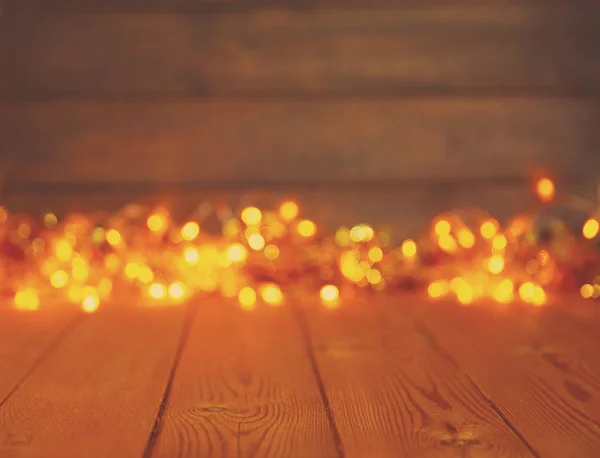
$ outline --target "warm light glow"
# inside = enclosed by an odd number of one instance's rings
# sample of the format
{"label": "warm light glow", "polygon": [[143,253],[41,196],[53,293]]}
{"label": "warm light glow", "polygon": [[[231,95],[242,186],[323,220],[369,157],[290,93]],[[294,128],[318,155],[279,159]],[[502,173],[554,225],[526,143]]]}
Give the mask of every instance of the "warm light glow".
{"label": "warm light glow", "polygon": [[435,234],[439,237],[447,236],[449,235],[451,230],[451,227],[450,223],[446,220],[442,219],[437,222],[434,227]]}
{"label": "warm light glow", "polygon": [[70,243],[65,240],[58,240],[55,244],[55,254],[57,259],[62,262],[68,262],[73,255],[73,249]]}
{"label": "warm light glow", "polygon": [[[247,251],[244,246],[238,243],[234,243],[227,248],[226,254],[228,259],[233,262],[243,262],[247,257]],[[255,234],[258,235],[260,238],[260,234]],[[262,243],[264,244],[264,238]],[[258,239],[257,242],[261,242]]]}
{"label": "warm light glow", "polygon": [[50,282],[53,287],[59,289],[65,287],[68,281],[68,275],[64,270],[60,270],[53,273],[50,279]]}
{"label": "warm light glow", "polygon": [[176,282],[169,285],[168,292],[169,297],[173,299],[178,299],[176,300],[183,298],[185,293],[185,285],[184,285],[180,282]]}
{"label": "warm light glow", "polygon": [[439,237],[438,243],[441,249],[445,252],[451,254],[455,252],[456,252],[457,248],[458,248],[455,240],[451,235],[447,234]]}
{"label": "warm light glow", "polygon": [[494,238],[494,237],[497,233],[499,224],[494,220],[487,220],[482,224],[480,228],[480,232],[483,238],[488,239],[488,240]]}
{"label": "warm light glow", "polygon": [[148,217],[147,221],[147,225],[150,230],[155,233],[162,232],[166,230],[168,224],[167,219],[164,214],[160,213],[156,213]]}
{"label": "warm light glow", "polygon": [[553,182],[548,178],[541,178],[536,184],[536,192],[538,196],[543,202],[547,202],[551,201],[554,197],[555,193],[555,186]]}
{"label": "warm light glow", "polygon": [[590,240],[596,237],[600,231],[600,224],[597,219],[593,218],[589,218],[584,225],[582,229],[582,234],[586,239]]}
{"label": "warm light glow", "polygon": [[590,284],[584,284],[581,288],[580,293],[583,298],[588,299],[593,297],[594,293],[594,286]]}
{"label": "warm light glow", "polygon": [[499,283],[494,292],[494,299],[501,303],[507,303],[513,300],[514,296],[514,286],[513,282],[509,279],[504,279]]}
{"label": "warm light glow", "polygon": [[505,249],[507,245],[507,240],[505,236],[501,234],[494,236],[492,243],[493,246],[496,250],[501,251]]}
{"label": "warm light glow", "polygon": [[148,288],[148,292],[151,297],[158,300],[166,298],[167,294],[167,290],[165,286],[159,283],[154,283]]}
{"label": "warm light glow", "polygon": [[298,233],[302,236],[307,238],[310,237],[314,236],[316,232],[316,226],[312,221],[308,220],[302,220],[298,225]]}
{"label": "warm light glow", "polygon": [[299,207],[295,202],[291,201],[287,201],[282,203],[279,210],[279,214],[284,221],[289,222],[293,221],[299,214]]}
{"label": "warm light glow", "polygon": [[37,295],[35,291],[31,289],[26,289],[17,292],[14,299],[14,303],[16,308],[22,310],[34,310],[38,309],[39,305],[39,300]]}
{"label": "warm light glow", "polygon": [[283,302],[283,295],[278,285],[274,284],[267,284],[262,287],[261,295],[263,300],[268,304],[274,306],[280,306]]}
{"label": "warm light glow", "polygon": [[321,288],[320,292],[320,296],[325,305],[329,308],[335,308],[339,300],[339,291],[337,287],[333,285],[326,285]]}
{"label": "warm light glow", "polygon": [[248,226],[254,226],[260,224],[262,217],[262,212],[258,208],[254,207],[246,207],[241,213],[241,218],[244,223]]}
{"label": "warm light glow", "polygon": [[44,226],[49,229],[54,229],[56,226],[58,222],[57,216],[51,213],[46,213],[43,218]]}
{"label": "warm light glow", "polygon": [[410,239],[406,239],[402,244],[401,249],[403,255],[408,258],[411,258],[415,256],[417,252],[417,246],[414,240]]}
{"label": "warm light glow", "polygon": [[374,263],[376,263],[380,262],[383,258],[383,252],[381,248],[376,246],[369,249],[368,255],[369,259]]}
{"label": "warm light glow", "polygon": [[437,298],[441,297],[445,294],[446,294],[448,290],[447,286],[441,283],[442,282],[435,281],[437,282],[432,282],[428,287],[428,295],[433,298]]}
{"label": "warm light glow", "polygon": [[461,228],[458,232],[457,236],[459,244],[464,248],[468,249],[472,248],[475,244],[475,238],[472,232],[465,228]]}
{"label": "warm light glow", "polygon": [[256,293],[254,289],[250,287],[243,287],[239,292],[238,296],[238,300],[242,308],[246,310],[252,310],[255,308],[257,297]]}
{"label": "warm light glow", "polygon": [[121,241],[121,236],[120,234],[117,230],[111,229],[106,232],[106,239],[109,244],[113,246],[115,246],[119,245]]}
{"label": "warm light glow", "polygon": [[193,247],[186,247],[183,252],[184,258],[186,262],[193,265],[193,264],[197,264],[199,261],[199,253],[197,249]]}
{"label": "warm light glow", "polygon": [[488,259],[487,266],[488,270],[493,274],[497,274],[501,273],[504,269],[505,265],[505,262],[503,257],[499,255],[495,255]]}
{"label": "warm light glow", "polygon": [[270,260],[275,260],[279,257],[280,253],[280,252],[279,248],[275,245],[270,244],[265,247],[264,252],[265,257]]}
{"label": "warm light glow", "polygon": [[181,234],[183,239],[187,241],[192,241],[199,235],[200,229],[199,224],[193,221],[190,221],[183,226],[181,230]]}
{"label": "warm light glow", "polygon": [[260,233],[253,233],[247,238],[248,246],[253,250],[258,251],[262,250],[265,246],[265,241],[263,237]]}
{"label": "warm light glow", "polygon": [[91,313],[97,310],[99,306],[99,300],[97,296],[89,295],[87,296],[86,296],[82,302],[82,309],[87,312]]}

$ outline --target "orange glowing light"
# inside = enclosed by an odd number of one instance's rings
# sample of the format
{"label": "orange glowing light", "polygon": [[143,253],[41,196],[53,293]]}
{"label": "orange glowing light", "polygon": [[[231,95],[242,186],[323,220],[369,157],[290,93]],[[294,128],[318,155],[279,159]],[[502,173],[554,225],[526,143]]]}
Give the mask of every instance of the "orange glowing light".
{"label": "orange glowing light", "polygon": [[106,241],[112,246],[116,246],[120,244],[121,242],[121,235],[118,231],[114,229],[111,229],[106,232]]}
{"label": "orange glowing light", "polygon": [[500,251],[504,250],[507,246],[507,239],[504,235],[500,234],[499,234],[495,236],[494,235],[492,242],[493,248],[499,251]]}
{"label": "orange glowing light", "polygon": [[494,291],[494,296],[493,296],[495,300],[501,303],[507,303],[512,301],[514,297],[514,285],[511,279],[503,279],[497,286]]}
{"label": "orange glowing light", "polygon": [[537,181],[536,186],[536,192],[539,198],[544,202],[549,202],[554,198],[555,194],[555,186],[552,180],[546,177]]}
{"label": "orange glowing light", "polygon": [[252,226],[259,225],[262,219],[262,212],[258,208],[254,207],[246,207],[241,213],[241,218],[244,223],[248,226]]}
{"label": "orange glowing light", "polygon": [[336,308],[338,304],[339,298],[339,292],[338,288],[334,285],[329,284],[322,287],[320,291],[320,296],[323,302],[327,308]]}
{"label": "orange glowing light", "polygon": [[183,255],[186,262],[193,265],[193,264],[197,264],[199,261],[199,253],[197,249],[193,247],[186,247],[183,252]]}
{"label": "orange glowing light", "polygon": [[279,209],[279,213],[282,219],[287,222],[291,222],[298,216],[299,212],[299,207],[295,202],[291,201],[287,201],[282,203]]}
{"label": "orange glowing light", "polygon": [[594,293],[594,286],[590,284],[585,284],[581,287],[580,292],[581,296],[585,299],[588,299],[593,297]]}
{"label": "orange glowing light", "polygon": [[489,272],[493,274],[497,274],[501,273],[504,269],[505,265],[505,261],[503,257],[499,255],[494,255],[488,259],[487,266]]}
{"label": "orange glowing light", "polygon": [[459,244],[464,248],[468,249],[472,248],[475,244],[475,238],[473,234],[470,230],[465,228],[461,228],[458,232],[457,237]]}
{"label": "orange glowing light", "polygon": [[97,310],[99,306],[99,300],[97,296],[92,295],[88,295],[83,299],[82,304],[82,309],[86,312],[91,313]]}
{"label": "orange glowing light", "polygon": [[58,289],[63,288],[65,287],[68,281],[68,274],[63,270],[58,270],[52,274],[51,279],[50,277],[50,282],[53,287]]}
{"label": "orange glowing light", "polygon": [[243,287],[238,294],[238,300],[241,306],[245,310],[251,310],[255,309],[257,297],[256,293],[254,289],[250,287]]}
{"label": "orange glowing light", "polygon": [[442,219],[437,222],[434,227],[434,230],[437,236],[440,237],[446,236],[450,234],[451,228],[451,227],[450,223],[446,220]]}
{"label": "orange glowing light", "polygon": [[16,308],[22,310],[37,310],[39,306],[39,299],[37,293],[32,289],[24,289],[16,293],[14,299],[14,303]]}
{"label": "orange glowing light", "polygon": [[252,250],[258,251],[262,250],[265,246],[265,240],[261,234],[259,233],[254,233],[249,235],[247,239],[248,245]]}
{"label": "orange glowing light", "polygon": [[58,219],[55,215],[51,213],[48,213],[44,215],[43,222],[45,227],[49,229],[54,229],[58,223]]}
{"label": "orange glowing light", "polygon": [[73,249],[70,243],[63,239],[61,239],[56,241],[54,249],[55,249],[55,255],[58,260],[62,262],[68,262],[72,258],[73,254]]}
{"label": "orange glowing light", "polygon": [[147,220],[147,225],[150,230],[155,233],[162,232],[166,230],[168,224],[167,219],[164,214],[160,213],[156,213],[149,216]]}
{"label": "orange glowing light", "polygon": [[154,283],[149,286],[148,291],[149,295],[154,299],[159,300],[163,299],[167,297],[167,291],[166,287],[162,284],[158,283]]}
{"label": "orange glowing light", "polygon": [[493,220],[488,220],[483,223],[480,228],[480,232],[483,238],[488,239],[488,240],[494,238],[498,231],[499,225],[497,221],[492,219]]}
{"label": "orange glowing light", "polygon": [[183,298],[185,294],[185,286],[183,283],[179,282],[175,282],[175,283],[170,284],[168,288],[168,293],[169,297],[173,299],[178,299],[176,300]]}
{"label": "orange glowing light", "polygon": [[383,250],[379,247],[375,246],[369,249],[368,255],[369,259],[374,263],[377,263],[383,260]]}
{"label": "orange glowing light", "polygon": [[200,229],[199,224],[193,221],[190,221],[183,226],[181,230],[181,234],[183,239],[187,241],[192,241],[199,235]]}
{"label": "orange glowing light", "polygon": [[265,247],[264,252],[265,257],[270,260],[274,260],[278,258],[280,254],[280,250],[279,249],[276,245],[270,244]]}
{"label": "orange glowing light", "polygon": [[416,255],[417,251],[417,246],[414,240],[410,239],[407,239],[402,243],[401,248],[402,253],[405,257],[410,258],[414,257]]}
{"label": "orange glowing light", "polygon": [[298,225],[298,233],[302,236],[308,238],[314,236],[316,232],[316,227],[315,223],[309,220],[302,220]]}
{"label": "orange glowing light", "polygon": [[283,295],[278,285],[274,284],[263,285],[261,292],[262,299],[268,304],[274,306],[280,306],[283,302]]}
{"label": "orange glowing light", "polygon": [[428,292],[429,296],[433,298],[437,298],[441,297],[445,294],[447,293],[447,286],[441,283],[436,281],[437,282],[432,282],[428,287]]}
{"label": "orange glowing light", "polygon": [[582,234],[586,239],[590,240],[596,237],[600,231],[600,224],[596,218],[589,218],[585,223],[582,229]]}
{"label": "orange glowing light", "polygon": [[455,240],[452,236],[448,234],[444,234],[439,237],[438,242],[440,248],[445,252],[450,254],[456,252],[456,251],[458,247]]}
{"label": "orange glowing light", "polygon": [[229,260],[233,262],[242,262],[246,260],[248,253],[244,247],[241,243],[232,243],[227,249],[226,253]]}

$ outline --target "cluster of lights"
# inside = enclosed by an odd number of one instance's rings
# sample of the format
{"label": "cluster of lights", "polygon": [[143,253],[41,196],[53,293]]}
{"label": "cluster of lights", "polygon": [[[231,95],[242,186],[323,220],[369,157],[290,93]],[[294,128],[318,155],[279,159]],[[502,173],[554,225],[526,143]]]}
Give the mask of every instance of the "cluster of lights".
{"label": "cluster of lights", "polygon": [[[301,217],[298,204],[286,200],[273,210],[264,211],[251,205],[236,213],[222,206],[205,207],[184,223],[176,222],[165,208],[155,208],[149,211],[137,205],[128,205],[119,212],[101,220],[78,214],[70,214],[60,219],[51,212],[36,220],[26,215],[13,215],[0,206],[0,279],[0,294],[10,297],[13,307],[33,311],[45,303],[67,302],[76,304],[89,313],[97,310],[102,303],[123,301],[152,304],[171,304],[184,301],[197,294],[217,294],[237,301],[242,309],[251,310],[260,304],[280,307],[288,296],[314,294],[326,308],[336,308],[345,300],[370,291],[418,289],[433,298],[452,297],[465,306],[483,298],[503,303],[519,300],[537,306],[545,305],[549,291],[565,291],[575,283],[584,298],[600,298],[600,276],[593,276],[599,258],[588,242],[600,234],[600,223],[593,215],[583,225],[580,237],[563,231],[561,236],[544,242],[536,236],[531,215],[520,215],[502,227],[497,220],[483,213],[465,215],[460,212],[439,215],[419,237],[395,241],[392,234],[365,224],[340,228],[329,235],[322,235],[313,221]],[[546,204],[554,199],[555,187],[551,179],[543,178],[536,183],[536,194]],[[204,229],[208,213],[219,221],[218,231]]]}

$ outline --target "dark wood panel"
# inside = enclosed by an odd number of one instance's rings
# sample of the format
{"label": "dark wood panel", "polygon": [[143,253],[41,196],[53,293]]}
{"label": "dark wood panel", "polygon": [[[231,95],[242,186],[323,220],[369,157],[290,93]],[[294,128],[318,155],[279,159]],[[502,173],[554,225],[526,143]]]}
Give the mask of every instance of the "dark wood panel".
{"label": "dark wood panel", "polygon": [[[590,458],[596,457],[600,448],[600,361],[597,356],[593,359],[584,358],[577,347],[586,340],[580,340],[578,327],[563,319],[550,307],[539,309],[514,305],[509,307],[493,305],[463,308],[449,303],[431,304],[424,302],[413,307],[413,312],[422,319],[423,326],[430,330],[429,337],[465,370],[541,456],[561,458],[567,456]],[[556,305],[563,307],[568,305],[563,297]]]}
{"label": "dark wood panel", "polygon": [[523,89],[532,88],[597,88],[600,75],[600,8],[595,6],[495,5],[450,6],[434,8],[322,9],[312,10],[269,8],[219,14],[123,14],[4,15],[0,28],[0,97],[109,97],[156,94],[204,95],[211,94],[385,94],[409,90],[442,92],[460,88]]}
{"label": "dark wood panel", "polygon": [[61,311],[45,309],[34,313],[5,308],[3,303],[0,307],[0,406],[4,403],[7,397],[18,385],[28,372],[34,368],[41,360],[47,351],[51,350],[53,344],[58,343],[70,330],[69,324],[73,322],[77,313],[69,310]]}
{"label": "dark wood panel", "polygon": [[[478,208],[505,222],[515,214],[536,208],[537,203],[529,184],[495,187],[482,185],[446,187],[435,187],[425,181],[421,188],[407,189],[393,187],[375,190],[353,184],[313,190],[301,189],[287,189],[245,193],[240,190],[195,191],[191,190],[144,192],[106,192],[78,192],[76,187],[67,193],[47,192],[34,192],[26,194],[9,194],[4,196],[3,202],[11,211],[38,214],[47,211],[63,214],[68,211],[115,211],[127,203],[136,202],[152,207],[160,204],[170,208],[175,218],[182,221],[203,201],[228,203],[234,211],[239,212],[246,205],[257,205],[262,208],[275,208],[282,201],[290,198],[296,200],[300,205],[302,216],[314,220],[322,232],[331,234],[333,229],[341,225],[351,226],[360,223],[369,223],[378,227],[387,226],[400,238],[409,237],[427,228],[433,217],[442,212],[463,209]],[[589,214],[571,207],[559,200],[556,204],[546,207],[540,214],[540,222],[556,217],[562,218],[571,223],[577,232]],[[559,192],[571,192],[579,196],[593,199],[596,191],[596,182],[580,183],[576,186],[565,183],[559,185]],[[208,230],[210,225],[206,223],[204,227]]]}
{"label": "dark wood panel", "polygon": [[535,456],[533,452],[502,419],[474,384],[431,345],[415,327],[402,305],[380,299],[372,302],[345,304],[340,310],[325,312],[314,304],[305,304],[309,331],[314,344],[315,356],[334,418],[348,458],[372,456],[387,458],[402,456],[419,457],[443,456],[448,457],[475,456],[482,457],[525,457]]}
{"label": "dark wood panel", "polygon": [[0,105],[0,120],[4,132],[0,139],[0,157],[13,168],[6,169],[6,180],[11,183],[50,182],[55,183],[132,182],[198,182],[205,185],[227,182],[240,184],[318,182],[334,183],[345,180],[459,179],[528,176],[535,168],[544,167],[561,174],[591,174],[600,163],[599,106],[592,101],[565,99],[558,100],[501,98],[444,100],[430,98],[420,99],[309,101],[245,101],[225,99],[190,102],[65,102]]}
{"label": "dark wood panel", "polygon": [[186,308],[166,309],[126,307],[102,310],[89,317],[69,334],[31,374],[0,409],[0,456],[16,457],[21,456],[46,458],[50,456],[136,458],[142,455],[150,436],[173,363]]}
{"label": "dark wood panel", "polygon": [[149,456],[166,458],[197,456],[224,457],[300,457],[338,458],[337,452],[327,415],[307,353],[306,347],[289,306],[245,312],[234,304],[212,301],[203,304],[191,328],[190,336],[176,373],[155,446],[150,451]]}

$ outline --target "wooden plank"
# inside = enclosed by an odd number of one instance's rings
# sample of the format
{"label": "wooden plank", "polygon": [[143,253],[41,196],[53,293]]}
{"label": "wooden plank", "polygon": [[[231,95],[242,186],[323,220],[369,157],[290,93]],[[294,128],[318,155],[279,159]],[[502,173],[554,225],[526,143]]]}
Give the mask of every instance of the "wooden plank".
{"label": "wooden plank", "polygon": [[315,304],[307,304],[306,316],[318,366],[333,415],[348,458],[372,456],[382,457],[417,456],[462,457],[466,456],[491,457],[514,457],[537,456],[501,417],[480,391],[462,372],[429,344],[407,315],[402,303],[392,304],[381,299],[376,301],[345,304],[341,309],[329,312],[315,309]]}
{"label": "wooden plank", "polygon": [[5,14],[0,31],[0,61],[4,70],[0,76],[0,96],[4,98],[93,97],[146,96],[150,94],[206,95],[241,94],[383,94],[428,91],[438,93],[459,89],[546,88],[597,89],[600,75],[600,30],[597,26],[600,10],[596,5],[507,5],[495,4],[430,8],[385,7],[305,10],[269,7],[217,14],[71,14],[35,15]]}
{"label": "wooden plank", "polygon": [[0,409],[0,456],[7,457],[85,456],[90,457],[140,457],[150,436],[173,363],[186,310],[183,306],[172,309],[146,309],[134,307],[123,307],[114,309],[103,309],[89,317],[60,343],[52,353],[32,373]]}
{"label": "wooden plank", "polygon": [[56,183],[136,182],[154,183],[193,182],[217,186],[223,182],[250,185],[258,183],[331,183],[354,180],[488,179],[507,176],[527,176],[536,168],[545,168],[564,174],[588,174],[600,165],[600,135],[596,127],[600,116],[598,105],[592,101],[569,99],[444,99],[415,99],[308,101],[246,101],[226,99],[191,102],[78,102],[0,105],[0,119],[5,133],[0,141],[0,157],[12,158],[14,165],[6,178],[9,183],[29,184],[33,182]]}
{"label": "wooden plank", "polygon": [[73,324],[76,313],[66,310],[48,309],[44,308],[33,313],[0,307],[0,406],[4,403],[9,395],[15,390],[28,372],[41,362],[43,358],[70,330],[69,324]]}
{"label": "wooden plank", "polygon": [[414,313],[422,319],[424,327],[430,330],[430,338],[454,359],[470,376],[538,452],[543,457],[596,457],[600,448],[600,365],[583,357],[574,344],[578,338],[578,329],[574,327],[561,332],[556,325],[558,317],[548,318],[556,312],[549,308],[540,309],[496,306],[463,308],[449,303],[431,304],[422,301],[415,304]]}
{"label": "wooden plank", "polygon": [[280,457],[284,456],[325,458],[338,456],[327,416],[307,354],[306,345],[302,338],[289,306],[257,309],[251,312],[244,312],[234,305],[213,302],[201,305],[201,311],[194,322],[174,380],[157,440],[149,456],[167,458],[193,456],[232,457]]}
{"label": "wooden plank", "polygon": [[[250,191],[226,189],[218,190],[195,190],[180,189],[127,191],[117,188],[112,194],[110,186],[103,191],[83,192],[76,187],[60,192],[41,191],[37,192],[8,194],[3,199],[4,204],[12,211],[39,215],[50,210],[60,215],[72,211],[95,212],[113,212],[132,201],[153,208],[158,205],[169,208],[175,220],[183,222],[201,202],[224,202],[238,215],[245,206],[256,205],[264,209],[276,209],[279,203],[287,199],[292,199],[299,203],[302,217],[314,220],[322,234],[330,234],[340,226],[351,226],[361,223],[368,223],[380,228],[386,227],[400,238],[411,237],[428,228],[433,218],[440,213],[459,210],[480,209],[504,223],[517,214],[530,211],[538,205],[530,184],[516,184],[504,186],[469,185],[445,186],[435,187],[431,182],[425,182],[413,188],[390,187],[378,189],[351,183],[313,190],[302,188],[260,191]],[[539,213],[542,221],[552,218],[561,218],[569,223],[574,231],[579,231],[589,214],[567,208],[560,200]],[[586,198],[593,199],[596,191],[596,181],[583,181],[579,183],[558,183],[558,192],[567,192]],[[203,226],[210,231],[209,223]]]}

